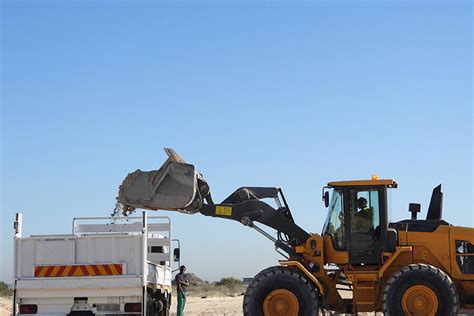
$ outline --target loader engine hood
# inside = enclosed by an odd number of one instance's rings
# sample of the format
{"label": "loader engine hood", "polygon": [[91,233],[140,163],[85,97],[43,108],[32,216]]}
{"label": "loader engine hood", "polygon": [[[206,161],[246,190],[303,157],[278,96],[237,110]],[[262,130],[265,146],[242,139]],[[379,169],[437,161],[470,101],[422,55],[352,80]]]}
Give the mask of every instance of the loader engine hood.
{"label": "loader engine hood", "polygon": [[128,174],[120,186],[117,200],[121,204],[124,215],[128,213],[133,212],[136,208],[154,210],[175,210],[187,213],[195,213],[202,205],[203,199],[209,192],[209,188],[203,178],[195,169],[194,165],[186,163],[173,149],[165,148],[168,158],[162,166],[157,170],[146,171],[138,170]]}

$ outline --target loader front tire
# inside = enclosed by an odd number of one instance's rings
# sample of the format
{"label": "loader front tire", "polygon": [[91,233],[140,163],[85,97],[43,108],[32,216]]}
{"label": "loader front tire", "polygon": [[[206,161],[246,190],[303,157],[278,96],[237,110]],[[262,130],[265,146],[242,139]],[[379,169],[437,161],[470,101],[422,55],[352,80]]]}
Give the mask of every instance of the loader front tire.
{"label": "loader front tire", "polygon": [[278,316],[282,315],[289,316],[302,316],[317,315],[319,310],[319,302],[318,293],[314,284],[303,275],[300,271],[280,266],[275,266],[262,271],[255,276],[249,285],[246,291],[243,302],[243,310],[245,316]]}
{"label": "loader front tire", "polygon": [[459,299],[455,285],[449,276],[441,270],[433,266],[425,264],[410,264],[395,273],[387,282],[384,288],[382,306],[384,315],[388,316],[409,315],[417,316],[422,315],[451,316],[458,314],[459,306]]}

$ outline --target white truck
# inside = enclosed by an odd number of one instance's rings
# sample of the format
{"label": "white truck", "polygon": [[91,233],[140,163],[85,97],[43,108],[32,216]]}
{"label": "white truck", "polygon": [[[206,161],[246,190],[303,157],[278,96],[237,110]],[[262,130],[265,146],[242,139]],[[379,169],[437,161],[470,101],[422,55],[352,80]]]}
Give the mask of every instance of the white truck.
{"label": "white truck", "polygon": [[130,217],[123,219],[115,219],[111,217],[73,218],[72,234],[56,235],[33,235],[29,237],[22,237],[22,216],[18,212],[14,226],[14,284],[13,315],[63,315],[74,316],[105,315],[148,315],[167,316],[171,305],[172,279],[172,262],[179,262],[179,244],[172,253],[171,219],[164,216],[148,216],[144,211],[142,217]]}

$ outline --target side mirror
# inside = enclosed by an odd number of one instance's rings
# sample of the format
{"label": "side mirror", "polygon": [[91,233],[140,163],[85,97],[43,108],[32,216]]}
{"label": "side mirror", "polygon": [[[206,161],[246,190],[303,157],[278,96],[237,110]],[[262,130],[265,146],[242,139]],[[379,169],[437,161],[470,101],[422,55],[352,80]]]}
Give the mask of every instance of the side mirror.
{"label": "side mirror", "polygon": [[[177,243],[177,248],[174,248],[173,251],[173,262],[177,262],[177,269],[173,269],[172,271],[173,273],[179,270],[180,262],[180,243],[179,239],[172,239],[172,243],[173,242]],[[174,267],[174,264],[173,265]]]}
{"label": "side mirror", "polygon": [[180,260],[180,248],[175,248],[173,252],[174,262],[179,262]]}
{"label": "side mirror", "polygon": [[329,206],[329,192],[327,191],[325,191],[323,197],[324,204],[326,208]]}

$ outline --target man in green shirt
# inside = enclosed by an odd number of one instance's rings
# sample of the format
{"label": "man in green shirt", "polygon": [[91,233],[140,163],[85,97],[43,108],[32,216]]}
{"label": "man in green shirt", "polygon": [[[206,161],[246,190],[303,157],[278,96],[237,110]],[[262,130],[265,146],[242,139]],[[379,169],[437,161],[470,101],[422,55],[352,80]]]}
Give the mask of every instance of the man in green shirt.
{"label": "man in green shirt", "polygon": [[189,286],[189,282],[184,274],[185,270],[186,272],[186,268],[183,264],[180,268],[180,272],[175,276],[175,279],[177,287],[177,316],[183,316],[184,309],[186,301],[187,293],[187,287]]}

